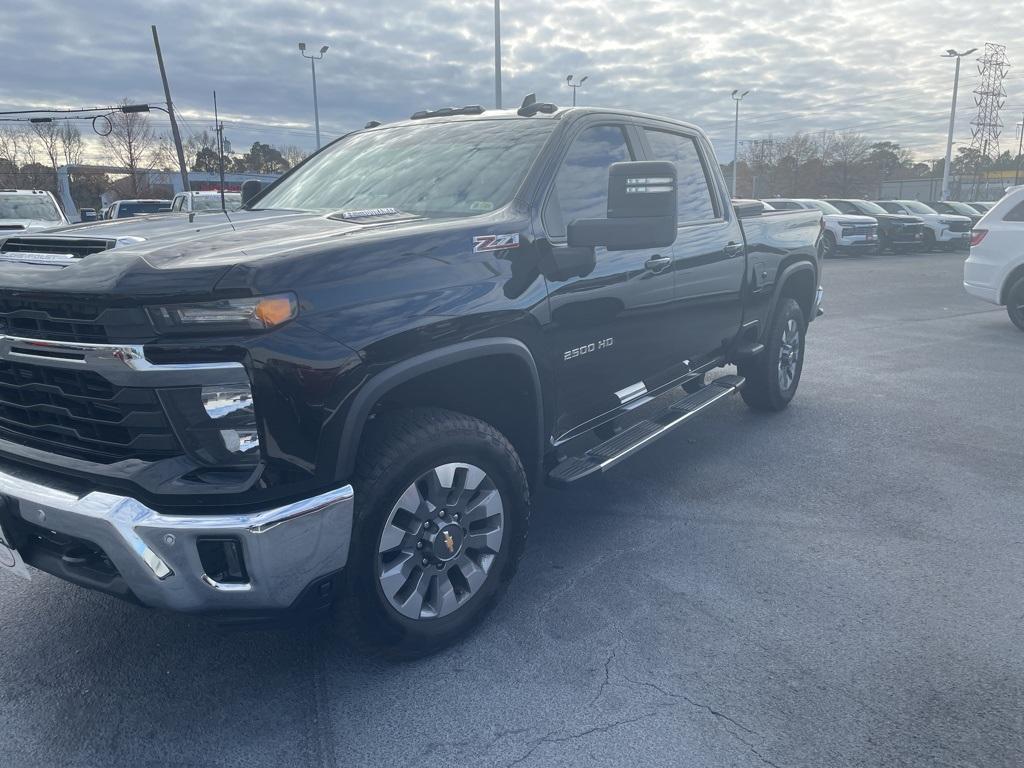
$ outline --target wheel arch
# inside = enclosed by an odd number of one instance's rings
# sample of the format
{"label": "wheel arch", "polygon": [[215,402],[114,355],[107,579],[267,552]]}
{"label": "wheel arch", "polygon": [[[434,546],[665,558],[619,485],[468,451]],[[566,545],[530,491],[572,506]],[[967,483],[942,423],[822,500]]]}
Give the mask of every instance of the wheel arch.
{"label": "wheel arch", "polygon": [[[519,454],[532,485],[536,480],[543,454],[544,417],[541,381],[534,355],[522,341],[507,336],[466,341],[423,353],[394,364],[369,379],[356,394],[343,426],[336,470],[338,478],[351,476],[368,421],[378,409],[393,406],[430,406],[446,408],[486,421],[505,435]],[[518,410],[526,407],[534,418],[524,418]],[[453,374],[450,379],[444,379],[445,374]]]}
{"label": "wheel arch", "polygon": [[1008,302],[1010,289],[1015,285],[1018,280],[1024,278],[1024,261],[1012,269],[1004,280],[1000,289],[999,300],[999,304],[1005,306]]}
{"label": "wheel arch", "polygon": [[808,260],[801,259],[790,263],[783,268],[777,282],[777,286],[773,295],[766,318],[766,328],[774,314],[779,300],[783,297],[790,297],[795,299],[803,311],[807,322],[811,323],[815,296],[818,285],[817,275],[818,271],[814,263]]}

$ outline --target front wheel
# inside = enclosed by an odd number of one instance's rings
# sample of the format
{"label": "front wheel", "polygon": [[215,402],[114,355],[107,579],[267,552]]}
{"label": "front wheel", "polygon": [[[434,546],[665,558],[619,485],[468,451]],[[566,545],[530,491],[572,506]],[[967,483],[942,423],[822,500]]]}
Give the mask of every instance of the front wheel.
{"label": "front wheel", "polygon": [[512,446],[495,428],[475,418],[439,409],[410,409],[381,415],[371,422],[366,444],[362,447],[353,483],[356,490],[355,516],[343,596],[337,606],[336,627],[359,649],[402,658],[424,656],[458,640],[476,626],[500,597],[524,550],[530,504],[525,472]]}
{"label": "front wheel", "polygon": [[1010,289],[1007,295],[1007,312],[1010,319],[1017,328],[1024,331],[1024,278],[1020,278]]}
{"label": "front wheel", "polygon": [[766,411],[780,411],[786,408],[795,395],[801,377],[804,354],[806,319],[798,303],[793,298],[783,297],[780,301],[768,329],[764,350],[754,358],[738,366],[738,373],[747,379],[740,393],[748,406],[755,410]]}
{"label": "front wheel", "polygon": [[937,241],[934,233],[929,229],[924,229],[924,238],[922,247],[922,251],[929,252],[937,250]]}
{"label": "front wheel", "polygon": [[837,242],[835,236],[830,232],[826,231],[819,242],[819,255],[823,258],[832,258],[836,256],[837,250]]}

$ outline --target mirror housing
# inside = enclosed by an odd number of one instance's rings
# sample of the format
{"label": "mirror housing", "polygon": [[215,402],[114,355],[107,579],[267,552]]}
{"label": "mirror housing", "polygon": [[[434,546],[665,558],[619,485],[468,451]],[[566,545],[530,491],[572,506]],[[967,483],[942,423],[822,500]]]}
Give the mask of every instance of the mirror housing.
{"label": "mirror housing", "polygon": [[91,208],[79,208],[80,222],[92,222],[97,220],[97,214],[95,209]]}
{"label": "mirror housing", "polygon": [[607,219],[577,219],[567,226],[567,239],[569,247],[588,247],[603,246],[612,251],[666,247],[674,244],[677,234],[677,171],[674,163],[663,161],[632,161],[611,164],[609,171]]}
{"label": "mirror housing", "polygon": [[755,200],[735,199],[731,202],[738,218],[745,218],[759,215],[765,211],[765,206],[761,201]]}
{"label": "mirror housing", "polygon": [[241,205],[244,207],[262,192],[264,187],[263,182],[255,179],[249,179],[242,183],[241,188]]}

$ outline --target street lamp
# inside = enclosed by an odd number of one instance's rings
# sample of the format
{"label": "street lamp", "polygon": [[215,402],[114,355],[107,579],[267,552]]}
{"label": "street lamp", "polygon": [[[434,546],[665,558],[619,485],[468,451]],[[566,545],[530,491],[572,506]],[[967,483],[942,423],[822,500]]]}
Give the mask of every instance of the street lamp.
{"label": "street lamp", "polygon": [[306,54],[306,44],[300,41],[298,45],[301,55],[311,61],[313,92],[315,122],[316,142],[316,147],[319,151],[321,144],[316,81],[316,69],[315,65],[317,60],[321,60],[328,49],[328,45],[323,45],[319,51],[319,55]]}
{"label": "street lamp", "polygon": [[732,196],[736,197],[737,174],[738,160],[738,127],[739,121],[740,103],[745,96],[749,94],[749,90],[739,93],[738,89],[733,89],[731,96],[735,103],[734,143],[734,153],[732,175]]}
{"label": "street lamp", "polygon": [[574,74],[569,74],[566,79],[567,84],[572,90],[572,106],[576,107],[576,91],[585,83],[589,76],[585,76],[577,82],[573,82]]}
{"label": "street lamp", "polygon": [[957,100],[961,57],[969,55],[978,49],[973,48],[967,51],[959,53],[953,49],[948,49],[942,57],[956,59],[954,83],[950,116],[942,185],[942,200],[946,201],[949,197],[949,184],[951,159]]}

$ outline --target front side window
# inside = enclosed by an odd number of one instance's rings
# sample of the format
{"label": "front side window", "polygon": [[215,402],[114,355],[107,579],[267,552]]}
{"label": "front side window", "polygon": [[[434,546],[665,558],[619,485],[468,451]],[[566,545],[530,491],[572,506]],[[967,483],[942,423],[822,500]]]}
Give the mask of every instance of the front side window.
{"label": "front side window", "polygon": [[632,156],[622,127],[610,125],[588,127],[576,137],[560,167],[544,215],[546,227],[550,236],[560,237],[565,235],[567,225],[577,219],[606,217],[609,167],[616,162],[630,161]]}
{"label": "front side window", "polygon": [[778,200],[769,200],[768,203],[776,210],[798,210],[801,206],[795,202]]}
{"label": "front side window", "polygon": [[459,217],[484,214],[509,204],[555,124],[546,120],[502,119],[420,123],[357,133],[336,142],[295,170],[255,203],[258,208],[326,212],[338,212],[390,208],[427,217]]}
{"label": "front side window", "polygon": [[47,195],[0,195],[0,219],[24,219],[61,222],[60,214],[53,202]]}
{"label": "front side window", "polygon": [[691,137],[646,128],[645,133],[655,160],[674,162],[677,168],[678,204],[678,223],[683,224],[714,219],[717,217],[707,176],[695,140]]}

